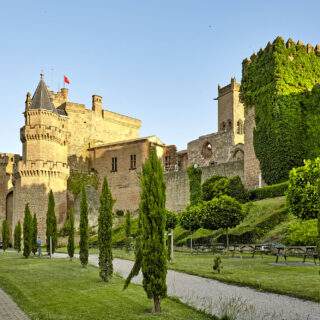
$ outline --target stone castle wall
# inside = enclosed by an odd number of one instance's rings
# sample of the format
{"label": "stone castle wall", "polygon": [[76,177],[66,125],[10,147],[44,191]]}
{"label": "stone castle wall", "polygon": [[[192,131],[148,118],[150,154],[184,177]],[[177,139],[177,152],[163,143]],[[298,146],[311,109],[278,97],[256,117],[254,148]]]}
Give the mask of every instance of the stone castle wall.
{"label": "stone castle wall", "polygon": [[249,189],[259,187],[259,181],[261,176],[260,165],[259,161],[255,154],[253,142],[253,134],[255,126],[255,111],[254,106],[250,108],[245,108],[245,119],[244,128],[245,132],[244,151],[244,180],[245,186]]}
{"label": "stone castle wall", "polygon": [[[188,175],[186,171],[174,171],[165,173],[166,189],[166,209],[174,211],[180,211],[184,209],[189,203],[189,182]],[[214,175],[220,175],[229,177],[234,176],[239,176],[244,182],[243,168],[244,164],[242,160],[233,162],[223,163],[213,166],[207,166],[202,168],[202,183],[206,180]]]}

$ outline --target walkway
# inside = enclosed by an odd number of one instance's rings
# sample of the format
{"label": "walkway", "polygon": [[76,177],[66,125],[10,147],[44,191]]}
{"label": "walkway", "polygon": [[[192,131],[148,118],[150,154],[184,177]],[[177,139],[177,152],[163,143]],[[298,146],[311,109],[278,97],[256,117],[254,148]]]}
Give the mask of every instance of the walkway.
{"label": "walkway", "polygon": [[[217,281],[170,270],[167,275],[168,295],[179,298],[183,302],[194,307],[216,315],[221,315],[227,310],[233,314],[238,314],[237,320],[320,320],[320,304],[313,302],[278,294],[262,292],[249,288],[227,284]],[[133,262],[128,260],[114,259],[114,271],[118,273],[123,277],[127,276],[131,269]],[[98,267],[98,256],[93,254],[89,256],[89,263]],[[142,277],[140,273],[133,281],[134,283],[141,284]],[[62,258],[67,257],[67,254],[57,254],[53,255],[58,258]]]}
{"label": "walkway", "polygon": [[3,320],[29,320],[29,319],[5,292],[1,289],[0,290],[0,319]]}

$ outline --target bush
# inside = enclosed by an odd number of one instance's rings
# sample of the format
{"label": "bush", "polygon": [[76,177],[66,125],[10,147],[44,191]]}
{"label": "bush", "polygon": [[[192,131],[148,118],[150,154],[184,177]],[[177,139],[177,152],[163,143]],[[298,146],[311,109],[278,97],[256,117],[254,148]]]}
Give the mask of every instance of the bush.
{"label": "bush", "polygon": [[203,212],[203,204],[201,203],[197,205],[193,205],[189,206],[181,213],[179,222],[182,227],[187,230],[193,231],[198,229],[201,225],[201,216]]}
{"label": "bush", "polygon": [[284,242],[286,245],[301,246],[307,245],[312,246],[317,245],[317,219],[313,219],[302,221],[297,219],[296,221],[293,221],[289,224],[285,235]]}
{"label": "bush", "polygon": [[187,171],[189,180],[190,192],[190,204],[192,205],[196,205],[200,202],[202,197],[201,178],[202,172],[201,168],[200,168],[195,165],[191,166],[187,169]]}
{"label": "bush", "polygon": [[245,189],[240,177],[238,176],[233,177],[229,178],[220,176],[212,176],[203,183],[202,188],[202,199],[205,201],[209,201],[213,199],[222,195],[227,195],[236,199],[240,202],[245,203],[248,199],[248,195]]}
{"label": "bush", "polygon": [[269,198],[273,198],[277,197],[284,196],[288,188],[289,183],[288,182],[284,182],[282,183],[276,184],[263,187],[255,189],[249,190],[249,200],[260,200]]}

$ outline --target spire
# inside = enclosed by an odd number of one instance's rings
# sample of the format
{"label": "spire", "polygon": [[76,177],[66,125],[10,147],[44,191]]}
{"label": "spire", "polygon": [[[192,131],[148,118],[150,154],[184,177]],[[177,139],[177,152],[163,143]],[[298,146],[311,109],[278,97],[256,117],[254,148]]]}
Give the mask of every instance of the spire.
{"label": "spire", "polygon": [[41,72],[40,76],[40,80],[35,92],[32,98],[32,103],[31,101],[30,109],[44,109],[57,113],[57,112],[50,98],[49,92],[47,87],[43,79],[45,77],[44,76]]}

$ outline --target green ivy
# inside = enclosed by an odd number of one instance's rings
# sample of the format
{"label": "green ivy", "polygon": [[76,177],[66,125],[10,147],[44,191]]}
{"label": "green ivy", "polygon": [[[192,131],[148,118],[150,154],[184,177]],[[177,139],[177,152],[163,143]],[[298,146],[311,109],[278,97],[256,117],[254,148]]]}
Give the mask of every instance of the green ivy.
{"label": "green ivy", "polygon": [[190,203],[191,205],[195,205],[199,203],[201,201],[202,197],[201,179],[202,171],[200,167],[194,166],[190,166],[187,170],[189,180],[190,196]]}
{"label": "green ivy", "polygon": [[75,196],[80,194],[82,187],[88,186],[92,186],[93,187],[97,190],[99,185],[99,180],[98,175],[94,172],[89,173],[85,172],[77,172],[73,171],[75,172],[71,172],[67,183],[68,190],[70,190]]}
{"label": "green ivy", "polygon": [[268,44],[265,49],[243,61],[242,80],[241,84],[240,97],[246,108],[255,107],[256,125],[253,142],[256,155],[260,162],[262,176],[268,185],[288,180],[289,171],[294,167],[302,165],[304,159],[315,157],[320,150],[320,141],[317,137],[320,133],[320,106],[319,101],[320,89],[315,85],[320,82],[320,64],[319,53],[314,51],[307,52],[307,47],[301,44],[295,44],[290,38],[286,45],[282,38],[278,36],[272,44]]}

